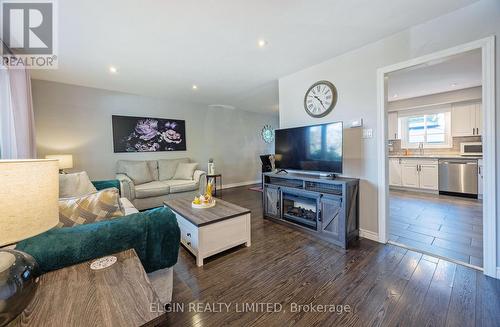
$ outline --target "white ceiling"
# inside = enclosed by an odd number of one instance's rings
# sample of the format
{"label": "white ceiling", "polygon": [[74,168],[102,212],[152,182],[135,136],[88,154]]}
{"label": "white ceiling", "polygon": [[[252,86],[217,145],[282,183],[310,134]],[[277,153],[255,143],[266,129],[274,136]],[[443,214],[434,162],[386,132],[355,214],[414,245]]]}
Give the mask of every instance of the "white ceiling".
{"label": "white ceiling", "polygon": [[442,60],[426,63],[428,64],[413,67],[388,74],[388,100],[393,101],[456,90],[461,89],[478,86],[482,85],[481,60],[481,50],[475,50],[466,53],[446,58]]}
{"label": "white ceiling", "polygon": [[[299,70],[472,3],[477,0],[254,0],[250,1],[236,0],[105,0],[59,0],[59,69],[51,71],[32,71],[35,78],[138,94],[192,101],[202,104],[227,104],[240,109],[267,112],[276,111],[278,102],[278,78]],[[257,47],[257,39],[265,39],[270,43],[263,49]],[[107,70],[112,64],[120,71],[112,76]],[[192,90],[192,84],[199,86],[197,91]]]}

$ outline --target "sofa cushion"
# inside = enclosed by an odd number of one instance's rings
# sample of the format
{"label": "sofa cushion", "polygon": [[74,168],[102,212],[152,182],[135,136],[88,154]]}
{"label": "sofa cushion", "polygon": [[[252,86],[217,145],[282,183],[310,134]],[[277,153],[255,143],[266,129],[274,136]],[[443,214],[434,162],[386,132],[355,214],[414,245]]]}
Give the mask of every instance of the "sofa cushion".
{"label": "sofa cushion", "polygon": [[168,180],[172,179],[175,174],[177,167],[179,163],[189,163],[189,159],[187,158],[183,158],[179,159],[162,159],[158,160],[158,164],[159,178],[160,181]]}
{"label": "sofa cushion", "polygon": [[86,224],[123,216],[124,212],[119,201],[119,191],[115,188],[110,188],[104,190],[79,197],[65,198],[59,199],[59,227],[70,227],[78,225]]}
{"label": "sofa cushion", "polygon": [[[158,180],[158,164],[157,160],[147,160],[146,163],[147,164],[151,174],[153,180]],[[117,169],[116,173],[119,174],[125,174],[126,166],[130,163],[134,164],[132,163],[139,162],[136,160],[118,160],[117,165]]]}
{"label": "sofa cushion", "polygon": [[135,186],[135,192],[136,198],[144,198],[160,196],[164,195],[169,194],[170,190],[170,186],[163,181],[153,181],[151,182],[150,182],[138,185]]}
{"label": "sofa cushion", "polygon": [[137,185],[153,181],[153,176],[148,165],[146,161],[119,160],[117,164],[117,172],[120,173],[125,174]]}
{"label": "sofa cushion", "polygon": [[170,193],[177,193],[190,191],[194,191],[198,189],[198,185],[197,181],[187,180],[171,180],[163,182],[170,186]]}
{"label": "sofa cushion", "polygon": [[195,171],[198,165],[198,163],[179,163],[179,164],[174,175],[173,180],[193,180],[194,171]]}
{"label": "sofa cushion", "polygon": [[86,172],[85,171],[81,172],[68,174],[59,174],[59,198],[77,197],[91,193],[93,193],[97,191],[93,184],[91,182]]}

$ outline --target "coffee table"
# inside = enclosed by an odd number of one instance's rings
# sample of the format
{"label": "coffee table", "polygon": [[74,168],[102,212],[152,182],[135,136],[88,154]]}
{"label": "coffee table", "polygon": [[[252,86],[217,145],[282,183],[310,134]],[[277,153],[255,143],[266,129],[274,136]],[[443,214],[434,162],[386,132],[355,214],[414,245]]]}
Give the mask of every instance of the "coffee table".
{"label": "coffee table", "polygon": [[248,248],[251,244],[251,228],[250,219],[251,215],[250,210],[236,205],[220,199],[216,199],[216,206],[205,209],[195,209],[191,207],[192,198],[182,197],[163,202],[168,207],[175,213],[181,232],[181,242],[187,250],[195,256],[197,266],[203,266],[203,259],[231,248],[245,243]]}
{"label": "coffee table", "polygon": [[23,312],[7,326],[20,326],[154,326],[165,320],[165,316],[163,308],[158,297],[154,291],[141,263],[134,250],[130,249],[116,254],[117,262],[110,267],[99,270],[90,270],[90,264],[93,260],[47,273],[40,277],[38,289],[33,300]]}

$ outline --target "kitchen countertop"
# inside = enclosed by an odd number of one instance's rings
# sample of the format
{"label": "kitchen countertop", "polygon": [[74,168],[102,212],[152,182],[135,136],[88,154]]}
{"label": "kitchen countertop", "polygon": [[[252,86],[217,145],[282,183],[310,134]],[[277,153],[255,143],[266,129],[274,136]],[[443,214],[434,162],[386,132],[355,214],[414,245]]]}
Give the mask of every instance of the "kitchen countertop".
{"label": "kitchen countertop", "polygon": [[481,156],[463,156],[456,154],[441,154],[443,155],[437,154],[431,154],[427,155],[423,154],[425,155],[389,155],[389,158],[405,158],[436,159],[470,159],[475,160],[484,158]]}

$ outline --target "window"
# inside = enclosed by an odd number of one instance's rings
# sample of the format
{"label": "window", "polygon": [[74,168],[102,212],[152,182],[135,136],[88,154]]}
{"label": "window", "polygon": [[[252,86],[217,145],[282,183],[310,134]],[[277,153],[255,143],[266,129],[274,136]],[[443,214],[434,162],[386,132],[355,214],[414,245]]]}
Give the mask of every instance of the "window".
{"label": "window", "polygon": [[431,111],[431,112],[415,114],[410,114],[405,117],[399,118],[399,124],[402,131],[402,148],[418,148],[421,142],[425,148],[448,148],[452,147],[451,134],[451,130],[450,126],[451,122],[451,111],[440,111],[442,112]]}

